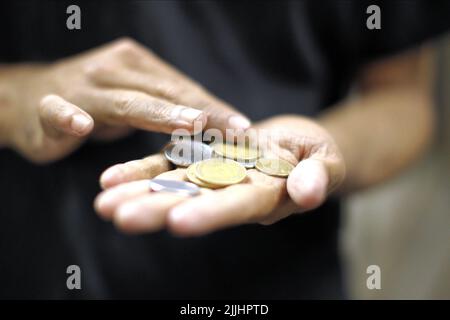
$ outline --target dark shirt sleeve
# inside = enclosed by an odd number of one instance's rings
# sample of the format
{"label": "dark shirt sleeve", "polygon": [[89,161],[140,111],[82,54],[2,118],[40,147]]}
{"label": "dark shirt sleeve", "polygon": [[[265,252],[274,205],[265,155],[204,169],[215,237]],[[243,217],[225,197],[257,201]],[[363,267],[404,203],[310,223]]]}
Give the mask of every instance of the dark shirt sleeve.
{"label": "dark shirt sleeve", "polygon": [[[347,51],[350,61],[358,67],[368,62],[418,46],[425,42],[435,39],[450,29],[450,1],[444,0],[435,0],[431,1],[421,0],[391,0],[389,1],[353,1],[351,5],[343,1],[337,1],[343,8],[337,9],[342,43]],[[367,29],[366,21],[372,14],[366,12],[367,8],[374,4],[379,6],[381,15],[381,29]]]}
{"label": "dark shirt sleeve", "polygon": [[[333,89],[341,95],[345,95],[359,70],[372,61],[410,49],[437,38],[450,29],[450,0],[436,0],[432,1],[420,0],[358,1],[346,0],[328,1],[309,1],[303,6],[296,6],[300,10],[307,10],[305,17],[308,20],[311,34],[324,61],[326,61]],[[374,4],[379,6],[381,15],[381,29],[368,29],[366,23],[371,14],[367,12],[367,8]],[[336,101],[337,97],[332,97],[328,102]]]}

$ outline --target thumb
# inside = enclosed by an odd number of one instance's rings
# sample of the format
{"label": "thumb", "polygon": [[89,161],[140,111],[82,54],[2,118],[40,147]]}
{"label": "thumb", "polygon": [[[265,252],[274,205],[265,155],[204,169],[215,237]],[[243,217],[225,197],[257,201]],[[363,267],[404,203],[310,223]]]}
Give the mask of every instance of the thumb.
{"label": "thumb", "polygon": [[82,137],[87,135],[93,130],[94,122],[90,115],[76,106],[68,102],[59,96],[55,95],[47,95],[40,101],[39,110],[38,108],[40,122],[46,135],[52,138],[58,138],[62,136]]}
{"label": "thumb", "polygon": [[327,195],[327,190],[329,182],[329,179],[326,167],[323,161],[311,158],[300,161],[290,174],[287,180],[287,191],[293,201],[305,211],[313,209],[321,205],[324,201]]}

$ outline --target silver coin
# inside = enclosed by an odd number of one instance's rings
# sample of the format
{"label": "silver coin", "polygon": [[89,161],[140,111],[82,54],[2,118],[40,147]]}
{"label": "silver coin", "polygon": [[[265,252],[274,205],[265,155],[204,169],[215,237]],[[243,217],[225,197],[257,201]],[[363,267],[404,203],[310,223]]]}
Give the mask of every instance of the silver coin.
{"label": "silver coin", "polygon": [[236,161],[245,167],[245,168],[250,169],[255,167],[256,163],[256,161],[244,161],[238,160]]}
{"label": "silver coin", "polygon": [[183,194],[191,196],[194,196],[200,193],[200,188],[196,185],[192,183],[181,181],[172,180],[158,179],[149,180],[150,185],[150,189],[157,192],[169,192]]}
{"label": "silver coin", "polygon": [[[236,161],[240,164],[244,166],[245,168],[249,169],[254,168],[256,164],[256,160],[246,160],[238,159],[234,161]],[[227,158],[213,151],[213,153],[212,157],[216,158],[220,158],[225,159]]]}
{"label": "silver coin", "polygon": [[201,161],[212,157],[212,148],[208,145],[198,141],[186,140],[181,140],[179,141],[171,142],[164,148],[164,152],[165,156],[169,161],[178,166],[186,167],[190,165],[195,162]]}

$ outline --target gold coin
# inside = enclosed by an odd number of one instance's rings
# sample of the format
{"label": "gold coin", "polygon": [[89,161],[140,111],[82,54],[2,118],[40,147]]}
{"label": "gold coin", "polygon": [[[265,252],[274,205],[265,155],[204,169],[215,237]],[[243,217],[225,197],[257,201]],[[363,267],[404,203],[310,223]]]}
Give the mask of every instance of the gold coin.
{"label": "gold coin", "polygon": [[294,166],[286,160],[273,158],[261,158],[256,161],[255,167],[260,171],[266,174],[281,177],[287,177],[294,168]]}
{"label": "gold coin", "polygon": [[219,155],[230,159],[243,161],[248,160],[256,160],[259,156],[259,151],[258,149],[246,146],[236,145],[228,143],[216,143],[211,145],[211,146],[215,153]]}
{"label": "gold coin", "polygon": [[205,182],[208,183],[219,186],[225,186],[238,183],[245,179],[246,175],[246,169],[242,165],[235,161],[228,159],[213,158],[211,159],[205,160],[198,162],[195,168],[196,177]]}
{"label": "gold coin", "polygon": [[210,184],[203,181],[196,177],[196,167],[197,163],[193,163],[187,168],[186,173],[187,178],[193,183],[201,187],[213,189],[220,188],[221,186]]}

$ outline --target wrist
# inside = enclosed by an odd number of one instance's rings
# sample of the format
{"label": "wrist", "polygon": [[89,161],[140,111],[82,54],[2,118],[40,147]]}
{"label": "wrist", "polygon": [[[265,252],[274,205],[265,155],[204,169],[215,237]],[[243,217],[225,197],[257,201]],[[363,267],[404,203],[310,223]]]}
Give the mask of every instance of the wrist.
{"label": "wrist", "polygon": [[17,113],[17,104],[16,100],[17,95],[16,91],[11,83],[6,81],[1,78],[4,78],[0,76],[0,147],[7,147],[11,145],[12,141],[12,136],[15,130],[14,125],[17,121],[16,122],[17,116],[14,114]]}
{"label": "wrist", "polygon": [[40,82],[39,78],[43,73],[44,67],[40,65],[24,65],[20,65],[4,66],[0,66],[0,147],[14,147],[17,136],[21,134],[23,125],[30,117],[30,113],[33,113],[37,107],[36,92],[36,83]]}

